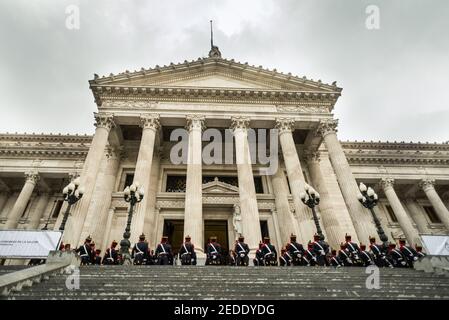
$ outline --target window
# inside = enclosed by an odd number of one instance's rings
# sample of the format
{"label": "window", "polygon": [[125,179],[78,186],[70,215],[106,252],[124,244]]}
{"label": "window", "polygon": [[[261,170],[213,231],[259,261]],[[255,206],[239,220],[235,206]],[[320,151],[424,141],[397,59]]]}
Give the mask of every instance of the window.
{"label": "window", "polygon": [[441,223],[441,221],[435,211],[433,207],[431,206],[423,206],[423,207],[431,222],[432,223]]}
{"label": "window", "polygon": [[385,206],[389,215],[391,221],[397,223],[398,221],[396,216],[391,206],[389,205],[387,205]]}
{"label": "window", "polygon": [[165,192],[185,192],[186,190],[186,176],[180,176],[170,175],[166,177],[168,178],[167,179]]}
{"label": "window", "polygon": [[52,218],[57,218],[60,212],[64,201],[62,200],[57,200],[56,204],[55,205],[54,209],[52,213]]}
{"label": "window", "polygon": [[123,189],[124,189],[128,186],[131,186],[133,182],[134,178],[134,174],[132,173],[127,173],[125,179],[125,184]]}
{"label": "window", "polygon": [[264,193],[262,179],[261,177],[254,177],[255,190],[257,194],[262,194]]}
{"label": "window", "polygon": [[260,227],[262,236],[262,240],[265,237],[269,237],[268,224],[269,223],[265,220],[261,220],[260,223]]}

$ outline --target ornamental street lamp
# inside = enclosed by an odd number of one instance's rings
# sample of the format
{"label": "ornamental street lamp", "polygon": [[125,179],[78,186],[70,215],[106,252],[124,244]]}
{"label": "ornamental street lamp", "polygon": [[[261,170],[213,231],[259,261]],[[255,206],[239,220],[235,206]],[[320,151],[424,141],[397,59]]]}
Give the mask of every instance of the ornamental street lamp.
{"label": "ornamental street lamp", "polygon": [[301,192],[300,197],[303,203],[307,205],[308,207],[312,209],[313,217],[317,231],[317,233],[320,237],[320,240],[324,240],[325,238],[322,232],[317,215],[315,210],[315,206],[319,204],[320,200],[320,196],[318,192],[306,183],[305,186],[305,192]]}
{"label": "ornamental street lamp", "polygon": [[65,227],[70,211],[71,206],[81,199],[84,193],[84,187],[80,186],[80,177],[77,177],[74,181],[68,184],[63,190],[64,201],[67,201],[68,205],[66,210],[61,224],[59,228],[60,231],[64,232]]}
{"label": "ornamental street lamp", "polygon": [[358,194],[358,199],[365,208],[369,209],[372,215],[380,240],[383,242],[384,246],[388,247],[388,238],[383,229],[380,222],[375,213],[373,208],[377,205],[378,201],[378,196],[372,188],[368,187],[364,184],[360,182],[359,189],[361,193]]}
{"label": "ornamental street lamp", "polygon": [[130,233],[132,218],[133,213],[135,204],[141,202],[144,196],[144,192],[143,187],[139,187],[139,182],[134,182],[131,186],[127,186],[124,191],[124,201],[131,203],[129,208],[127,224],[123,235],[124,239],[121,240],[120,245],[120,251],[122,258],[122,263],[131,264],[131,257],[129,252],[131,245],[131,243],[129,239],[131,235]]}

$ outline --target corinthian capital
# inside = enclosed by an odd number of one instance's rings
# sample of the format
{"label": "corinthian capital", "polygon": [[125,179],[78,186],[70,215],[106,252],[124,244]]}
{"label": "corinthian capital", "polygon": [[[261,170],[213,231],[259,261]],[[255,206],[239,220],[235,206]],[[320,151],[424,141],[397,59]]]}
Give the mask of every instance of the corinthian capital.
{"label": "corinthian capital", "polygon": [[304,152],[304,159],[308,162],[319,162],[320,160],[320,152],[318,151],[308,151]]}
{"label": "corinthian capital", "polygon": [[247,129],[249,128],[250,120],[248,117],[244,117],[238,116],[240,117],[232,117],[231,120],[231,129],[235,130],[238,129]]}
{"label": "corinthian capital", "polygon": [[430,190],[430,189],[434,189],[435,183],[435,181],[436,180],[427,178],[422,180],[419,183],[419,187],[423,189],[423,191]]}
{"label": "corinthian capital", "polygon": [[322,120],[318,126],[317,131],[317,135],[324,137],[325,136],[328,134],[337,132],[338,120],[336,119],[328,119],[326,120]]}
{"label": "corinthian capital", "polygon": [[158,114],[153,114],[149,115],[141,115],[140,118],[140,126],[144,129],[150,129],[156,131],[160,129],[160,118]]}
{"label": "corinthian capital", "polygon": [[280,133],[290,132],[290,133],[294,131],[295,121],[293,118],[277,118],[275,128],[279,130]]}
{"label": "corinthian capital", "polygon": [[206,128],[205,123],[205,117],[201,115],[187,115],[186,118],[186,129],[189,131],[196,129],[204,130]]}
{"label": "corinthian capital", "polygon": [[27,171],[29,172],[25,172],[26,183],[27,182],[29,182],[35,184],[37,183],[39,179],[39,175],[38,172],[34,171]]}
{"label": "corinthian capital", "polygon": [[115,124],[113,120],[113,115],[111,114],[98,113],[94,113],[95,121],[96,121],[95,126],[98,128],[104,128],[108,130],[109,130],[115,126]]}
{"label": "corinthian capital", "polygon": [[380,182],[381,187],[385,190],[386,189],[395,187],[394,186],[394,179],[392,178],[382,178]]}

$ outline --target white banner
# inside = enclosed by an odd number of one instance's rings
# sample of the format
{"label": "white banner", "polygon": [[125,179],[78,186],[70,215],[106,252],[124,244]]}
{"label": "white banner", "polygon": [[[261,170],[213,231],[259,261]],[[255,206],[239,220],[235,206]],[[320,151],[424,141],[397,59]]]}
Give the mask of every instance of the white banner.
{"label": "white banner", "polygon": [[449,256],[449,236],[445,235],[421,235],[422,240],[425,248],[428,254],[431,255],[440,255]]}
{"label": "white banner", "polygon": [[50,250],[56,250],[62,235],[61,231],[37,230],[0,230],[0,258],[47,258]]}

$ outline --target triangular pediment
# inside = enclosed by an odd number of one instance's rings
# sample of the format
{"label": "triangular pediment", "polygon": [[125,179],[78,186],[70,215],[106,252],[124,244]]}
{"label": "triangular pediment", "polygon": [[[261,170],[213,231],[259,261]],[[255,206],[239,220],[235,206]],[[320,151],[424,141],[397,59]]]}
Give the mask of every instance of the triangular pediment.
{"label": "triangular pediment", "polygon": [[202,192],[207,194],[208,193],[237,193],[239,192],[238,187],[219,181],[218,178],[215,178],[214,181],[208,182],[202,185]]}
{"label": "triangular pediment", "polygon": [[[196,74],[186,79],[162,82],[158,84],[165,85],[187,87],[200,87],[223,88],[244,88],[259,89],[263,89],[268,87],[268,85],[264,85],[256,82],[252,82],[248,80],[244,79],[238,79],[232,78],[228,75],[223,75],[217,72],[209,75]],[[281,89],[274,87],[270,89]]]}
{"label": "triangular pediment", "polygon": [[300,78],[290,74],[286,74],[271,70],[240,63],[232,60],[209,58],[201,58],[195,61],[176,64],[171,63],[169,66],[150,68],[132,72],[127,71],[119,74],[101,78],[96,75],[94,80],[89,82],[94,86],[141,87],[150,86],[148,87],[197,88],[221,88],[263,90],[279,90],[309,92],[317,92],[328,93],[341,91],[334,82],[332,85],[322,83],[320,80],[316,81],[311,80],[304,77]]}

